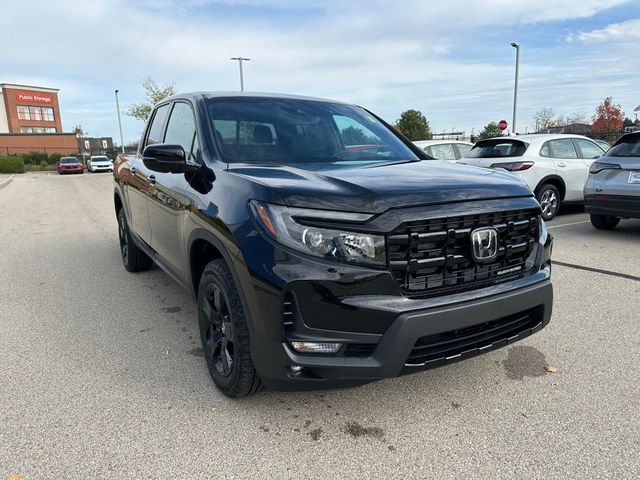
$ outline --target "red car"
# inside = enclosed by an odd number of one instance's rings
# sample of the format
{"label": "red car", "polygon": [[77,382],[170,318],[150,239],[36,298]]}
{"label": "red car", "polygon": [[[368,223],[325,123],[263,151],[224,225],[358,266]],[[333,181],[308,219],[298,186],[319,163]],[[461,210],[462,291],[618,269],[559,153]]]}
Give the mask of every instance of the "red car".
{"label": "red car", "polygon": [[58,164],[58,174],[69,173],[83,173],[84,168],[82,163],[75,157],[62,157]]}

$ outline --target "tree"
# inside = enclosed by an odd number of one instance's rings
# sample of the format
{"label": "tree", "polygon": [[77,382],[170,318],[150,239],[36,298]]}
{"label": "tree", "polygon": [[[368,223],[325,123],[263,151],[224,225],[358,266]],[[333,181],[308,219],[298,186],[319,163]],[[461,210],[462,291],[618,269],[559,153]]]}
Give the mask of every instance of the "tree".
{"label": "tree", "polygon": [[481,139],[485,139],[495,137],[502,136],[502,133],[498,127],[497,122],[491,122],[485,126],[483,130],[479,133],[478,138]]}
{"label": "tree", "polygon": [[77,124],[72,131],[72,133],[73,133],[80,136],[81,137],[87,136],[89,132],[85,132],[81,125]]}
{"label": "tree", "polygon": [[573,113],[568,116],[567,115],[566,122],[568,124],[588,124],[589,122],[587,116],[581,113]]}
{"label": "tree", "polygon": [[595,109],[595,113],[593,117],[592,132],[596,133],[611,132],[617,132],[621,130],[624,122],[624,114],[621,110],[621,106],[614,104],[611,96],[605,98],[603,102]]}
{"label": "tree", "polygon": [[396,122],[397,129],[408,138],[413,141],[416,140],[432,139],[431,129],[430,131],[429,123],[423,114],[419,110],[409,109],[411,110],[404,111]]}
{"label": "tree", "polygon": [[378,143],[378,139],[374,137],[368,135],[361,129],[351,125],[341,130],[341,134],[346,145],[359,145],[374,144]]}
{"label": "tree", "polygon": [[164,87],[160,87],[153,78],[147,77],[142,81],[142,86],[145,91],[146,101],[142,103],[132,104],[126,114],[131,116],[139,120],[146,121],[151,113],[155,104],[176,93],[175,83],[166,84]]}
{"label": "tree", "polygon": [[626,127],[628,127],[635,126],[635,122],[631,119],[627,117],[625,117],[623,123],[623,128]]}
{"label": "tree", "polygon": [[534,114],[533,119],[537,130],[544,130],[553,127],[565,125],[569,122],[569,118],[565,118],[563,114],[556,115],[553,109],[548,107],[541,108]]}

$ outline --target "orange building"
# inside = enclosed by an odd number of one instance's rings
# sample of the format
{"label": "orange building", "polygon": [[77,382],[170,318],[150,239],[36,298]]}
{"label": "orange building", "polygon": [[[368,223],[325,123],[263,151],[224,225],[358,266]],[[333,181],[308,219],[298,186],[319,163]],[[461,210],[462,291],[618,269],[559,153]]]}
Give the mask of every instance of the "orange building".
{"label": "orange building", "polygon": [[58,96],[58,89],[2,83],[0,87],[0,155],[33,151],[44,151],[48,153],[57,153],[66,154],[78,152],[77,141],[73,133],[63,133]]}

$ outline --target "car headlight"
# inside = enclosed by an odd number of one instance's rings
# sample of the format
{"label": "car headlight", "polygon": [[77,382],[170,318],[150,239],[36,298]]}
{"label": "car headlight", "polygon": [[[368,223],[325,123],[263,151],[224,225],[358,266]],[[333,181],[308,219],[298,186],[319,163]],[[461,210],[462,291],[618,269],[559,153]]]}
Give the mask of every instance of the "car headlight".
{"label": "car headlight", "polygon": [[[265,234],[282,244],[298,251],[318,257],[354,263],[382,266],[386,264],[385,243],[384,236],[373,234],[339,230],[314,226],[312,222],[337,220],[358,222],[371,217],[371,215],[323,211],[308,209],[291,209],[285,206],[265,203],[252,200],[250,204],[250,210]],[[309,224],[304,223],[304,219],[309,220]]]}

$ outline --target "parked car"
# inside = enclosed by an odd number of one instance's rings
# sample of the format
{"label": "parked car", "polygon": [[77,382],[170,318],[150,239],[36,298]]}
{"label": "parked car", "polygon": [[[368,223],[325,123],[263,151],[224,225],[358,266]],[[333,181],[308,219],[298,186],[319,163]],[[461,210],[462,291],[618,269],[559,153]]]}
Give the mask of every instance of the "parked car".
{"label": "parked car", "polygon": [[74,173],[83,173],[84,169],[82,163],[75,157],[61,157],[58,163],[57,169],[59,174]]}
{"label": "parked car", "polygon": [[473,146],[473,143],[453,140],[424,140],[420,141],[414,141],[413,143],[424,151],[430,156],[436,159],[452,161],[458,160],[464,156]]}
{"label": "parked car", "polygon": [[[427,155],[370,112],[354,105],[296,96],[242,93],[194,93],[171,96],[154,107],[135,157],[119,156],[114,171],[114,201],[122,260],[126,269],[133,272],[149,269],[153,261],[193,294],[206,365],[218,389],[232,397],[247,396],[266,386],[275,389],[320,389],[355,385],[439,366],[510,344],[540,330],[550,321],[552,306],[550,259],[552,240],[541,217],[541,208],[526,184],[503,172],[429,161]],[[367,148],[353,150],[353,139],[367,138]]]}
{"label": "parked car", "polygon": [[104,171],[109,171],[113,172],[113,162],[106,156],[91,156],[87,161],[87,171],[93,173]]}
{"label": "parked car", "polygon": [[532,189],[541,205],[543,220],[550,220],[556,216],[562,202],[584,202],[583,190],[591,163],[603,154],[604,150],[592,140],[584,136],[562,134],[546,135],[535,134],[510,137],[499,137],[478,141],[460,162],[470,165],[506,170],[520,177]]}
{"label": "parked car", "polygon": [[600,159],[592,163],[584,190],[586,212],[590,214],[591,222],[595,228],[606,230],[616,228],[621,218],[640,218],[640,131],[622,136]]}

